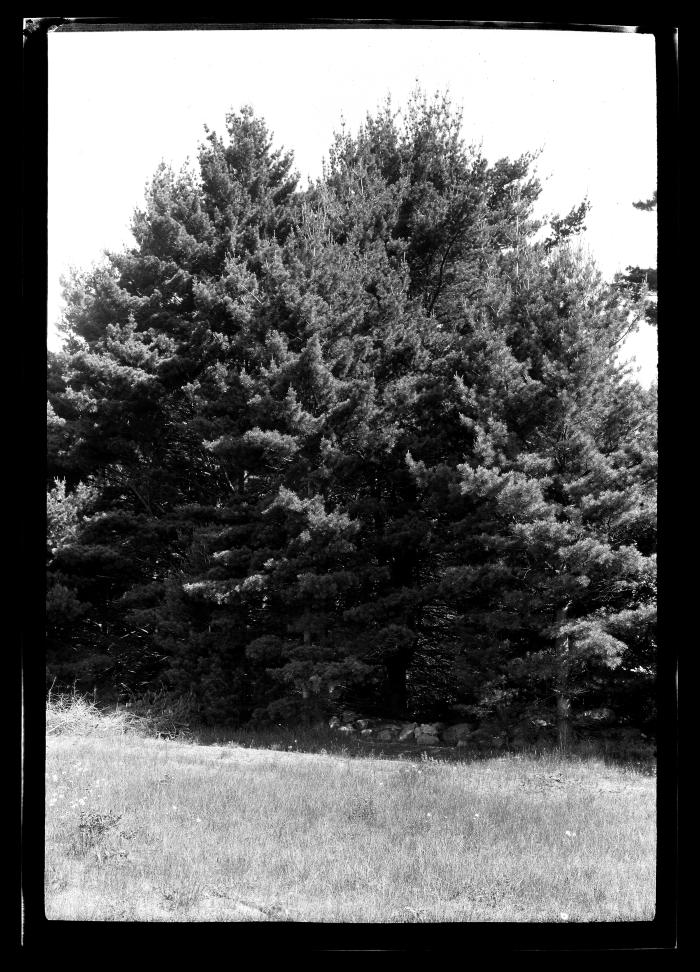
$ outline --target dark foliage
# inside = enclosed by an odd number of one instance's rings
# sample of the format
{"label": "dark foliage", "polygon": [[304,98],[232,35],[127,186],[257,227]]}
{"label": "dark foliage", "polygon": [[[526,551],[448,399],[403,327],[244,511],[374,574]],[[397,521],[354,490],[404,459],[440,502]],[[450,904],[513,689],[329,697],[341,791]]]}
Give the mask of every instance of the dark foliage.
{"label": "dark foliage", "polygon": [[207,132],[196,173],[159,168],[133,224],[135,247],[66,282],[65,348],[49,360],[49,674],[116,692],[164,685],[174,694],[188,697],[201,720],[214,724],[316,723],[343,705],[385,715],[512,721],[555,709],[565,735],[573,705],[614,704],[639,722],[650,719],[654,667],[655,391],[646,392],[615,362],[619,342],[644,312],[646,292],[631,280],[611,286],[568,243],[583,228],[588,202],[552,222],[546,242],[538,244],[532,210],[540,191],[531,156],[491,164],[460,139],[461,119],[445,98],[414,98],[403,118],[388,105],[358,130],[337,135],[322,179],[301,191],[289,155],[273,149],[266,127],[248,108],[228,117],[227,141]]}

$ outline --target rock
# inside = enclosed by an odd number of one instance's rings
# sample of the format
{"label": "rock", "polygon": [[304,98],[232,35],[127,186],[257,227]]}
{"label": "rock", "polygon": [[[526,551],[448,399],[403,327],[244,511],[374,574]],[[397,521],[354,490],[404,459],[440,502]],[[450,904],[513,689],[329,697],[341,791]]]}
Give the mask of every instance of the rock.
{"label": "rock", "polygon": [[581,718],[587,722],[596,723],[605,723],[609,724],[614,722],[616,717],[612,709],[605,707],[586,710],[581,714]]}
{"label": "rock", "polygon": [[632,743],[645,738],[644,734],[634,727],[619,727],[611,733],[614,738],[626,743]]}
{"label": "rock", "polygon": [[339,718],[337,716],[333,716],[329,721],[328,725],[330,729],[335,729],[339,727],[341,723]]}
{"label": "rock", "polygon": [[373,729],[371,728],[365,728],[360,730],[360,735],[364,736],[368,736],[373,734]]}
{"label": "rock", "polygon": [[338,727],[338,731],[347,734],[354,734],[356,731],[354,727],[350,725],[342,725]]}
{"label": "rock", "polygon": [[398,731],[392,728],[382,728],[377,734],[377,739],[381,741],[392,741],[396,739],[398,734]]}
{"label": "rock", "polygon": [[406,724],[402,727],[399,733],[398,740],[401,742],[403,742],[410,739],[415,738],[415,729],[417,728],[417,724],[415,722]]}
{"label": "rock", "polygon": [[440,741],[438,735],[431,733],[426,734],[418,733],[415,736],[416,745],[429,746],[439,745]]}
{"label": "rock", "polygon": [[473,726],[468,723],[461,723],[449,726],[442,732],[442,738],[444,742],[453,745],[465,740],[470,736],[473,730]]}
{"label": "rock", "polygon": [[517,748],[526,748],[530,743],[530,734],[525,730],[517,726],[510,734],[510,738],[509,740],[511,745]]}
{"label": "rock", "polygon": [[420,724],[415,730],[416,739],[419,735],[434,736],[439,740],[439,727],[435,724]]}
{"label": "rock", "polygon": [[355,725],[359,730],[364,731],[370,727],[370,720],[364,718],[356,720]]}

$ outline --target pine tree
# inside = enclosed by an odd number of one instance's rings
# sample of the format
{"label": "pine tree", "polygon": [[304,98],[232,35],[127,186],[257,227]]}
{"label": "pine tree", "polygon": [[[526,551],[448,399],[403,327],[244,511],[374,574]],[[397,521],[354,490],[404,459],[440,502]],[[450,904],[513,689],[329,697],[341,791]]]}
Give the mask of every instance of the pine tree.
{"label": "pine tree", "polygon": [[[519,269],[501,278],[501,303],[486,302],[472,335],[480,339],[479,381],[459,381],[464,399],[463,422],[474,438],[468,461],[457,465],[452,489],[458,489],[464,506],[441,596],[464,611],[460,628],[466,643],[462,666],[482,698],[471,698],[476,709],[496,711],[538,700],[555,708],[560,742],[569,745],[571,699],[590,692],[605,669],[624,665],[636,625],[648,626],[654,610],[654,401],[616,363],[616,348],[629,327],[630,312],[641,313],[604,284],[594,268],[566,247],[553,250],[548,258],[537,245],[519,253]],[[440,473],[414,462],[415,476],[426,485]]]}
{"label": "pine tree", "polygon": [[[630,294],[633,299],[644,300],[645,304],[646,319],[651,325],[656,326],[658,322],[656,296],[658,289],[658,273],[655,267],[643,268],[636,266],[627,266],[624,273],[615,275],[615,283]],[[634,208],[647,212],[657,211],[657,190],[654,190],[652,197],[645,201],[638,201],[633,203]]]}
{"label": "pine tree", "polygon": [[380,682],[382,705],[397,716],[418,705],[429,711],[436,703],[424,696],[443,660],[435,636],[435,617],[429,617],[433,586],[442,566],[432,536],[435,517],[419,496],[405,460],[407,452],[434,463],[461,456],[464,437],[456,408],[447,406],[446,382],[451,386],[453,372],[443,373],[440,358],[455,339],[456,320],[464,316],[464,306],[480,288],[477,283],[502,248],[519,236],[536,231],[529,212],[540,187],[528,174],[529,158],[488,166],[475,150],[464,145],[459,134],[461,119],[446,99],[415,97],[401,126],[388,105],[375,118],[370,117],[355,138],[343,133],[337,137],[325,180],[332,197],[345,205],[339,218],[330,204],[330,237],[360,252],[367,266],[377,268],[364,288],[377,299],[362,327],[374,340],[372,420],[384,433],[365,447],[351,487],[359,501],[349,509],[365,527],[357,540],[365,554],[364,599],[346,614],[357,626],[357,641],[373,649],[369,655],[385,670]]}
{"label": "pine tree", "polygon": [[199,152],[199,171],[158,169],[133,224],[135,246],[67,282],[66,348],[49,362],[50,597],[56,662],[66,646],[95,673],[134,689],[162,678],[209,722],[319,721],[341,705],[394,716],[464,713],[510,720],[544,706],[558,711],[561,743],[567,745],[572,705],[616,698],[642,713],[654,667],[654,506],[655,390],[644,392],[616,363],[616,350],[643,308],[629,288],[609,287],[569,244],[586,219],[587,203],[552,221],[546,242],[537,243],[532,209],[540,190],[529,155],[491,164],[460,139],[461,117],[445,98],[415,97],[403,117],[388,104],[355,133],[337,133],[322,178],[301,193],[288,154],[274,149],[266,126],[247,109],[227,117],[227,140],[209,132]]}
{"label": "pine tree", "polygon": [[161,165],[148,188],[145,208],[133,217],[134,249],[106,255],[104,264],[66,281],[65,348],[60,382],[55,377],[49,394],[58,446],[55,461],[74,487],[82,481],[97,492],[94,511],[71,543],[58,554],[52,569],[74,578],[78,598],[92,606],[83,623],[97,626],[107,655],[122,658],[111,678],[132,683],[153,677],[163,658],[152,646],[156,607],[165,594],[167,580],[180,563],[182,538],[192,533],[192,509],[216,505],[229,486],[225,469],[205,443],[203,424],[208,430],[212,420],[198,413],[198,390],[201,382],[221,386],[222,373],[244,360],[253,339],[245,335],[250,306],[254,301],[259,248],[277,233],[284,234],[295,183],[290,157],[272,152],[266,127],[247,109],[228,118],[230,146],[211,136],[201,149],[199,178],[187,169],[178,174]]}

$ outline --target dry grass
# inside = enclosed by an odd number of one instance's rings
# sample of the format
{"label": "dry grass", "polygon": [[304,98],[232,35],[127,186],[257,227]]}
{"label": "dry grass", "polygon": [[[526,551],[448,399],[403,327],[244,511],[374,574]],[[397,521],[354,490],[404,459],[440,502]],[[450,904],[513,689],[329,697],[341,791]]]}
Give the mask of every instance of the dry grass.
{"label": "dry grass", "polygon": [[594,921],[651,920],[655,912],[655,779],[649,774],[607,765],[602,760],[512,755],[477,761],[401,760],[268,750],[147,738],[123,711],[106,717],[83,701],[83,712],[49,712],[46,793],[46,912],[49,919],[172,921],[250,921],[393,922],[442,921]]}

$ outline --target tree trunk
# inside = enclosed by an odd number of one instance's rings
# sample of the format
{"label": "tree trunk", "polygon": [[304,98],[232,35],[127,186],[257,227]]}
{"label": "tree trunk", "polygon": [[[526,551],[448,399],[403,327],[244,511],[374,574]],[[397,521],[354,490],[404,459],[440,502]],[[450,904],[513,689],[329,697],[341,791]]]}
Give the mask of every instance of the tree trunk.
{"label": "tree trunk", "polygon": [[564,694],[557,694],[556,700],[557,704],[557,722],[559,747],[564,751],[569,749],[571,738],[570,713],[570,701]]}
{"label": "tree trunk", "polygon": [[406,711],[407,698],[406,685],[407,663],[403,656],[386,661],[386,692],[387,714],[394,718],[404,718]]}
{"label": "tree trunk", "polygon": [[[568,680],[569,664],[569,636],[565,633],[556,635],[555,644],[555,667],[554,692],[556,699],[556,713],[559,748],[564,751],[569,749],[571,738],[570,705]],[[557,611],[556,624],[560,626],[565,623],[568,611],[568,605]]]}
{"label": "tree trunk", "polygon": [[[410,645],[405,645],[386,659],[388,715],[396,719],[406,718],[408,705],[407,672],[414,656],[415,642]],[[412,586],[416,573],[415,555],[407,552],[404,556],[392,558],[390,562],[390,573],[392,585],[396,588]],[[417,624],[418,609],[414,607],[405,611],[395,619],[413,633]]]}

